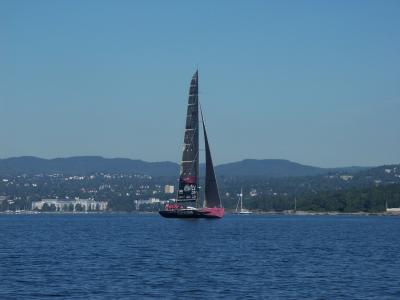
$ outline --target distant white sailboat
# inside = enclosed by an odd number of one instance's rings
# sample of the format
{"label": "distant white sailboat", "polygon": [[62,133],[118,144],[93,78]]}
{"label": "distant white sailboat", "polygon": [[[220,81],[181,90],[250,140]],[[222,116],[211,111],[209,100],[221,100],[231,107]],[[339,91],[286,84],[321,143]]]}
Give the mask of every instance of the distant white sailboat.
{"label": "distant white sailboat", "polygon": [[[243,208],[243,192],[241,188],[241,191],[239,195],[239,197],[236,208],[235,213],[236,214],[241,214],[245,215],[252,214],[252,212],[248,210]],[[240,211],[239,208],[239,204],[240,206]]]}

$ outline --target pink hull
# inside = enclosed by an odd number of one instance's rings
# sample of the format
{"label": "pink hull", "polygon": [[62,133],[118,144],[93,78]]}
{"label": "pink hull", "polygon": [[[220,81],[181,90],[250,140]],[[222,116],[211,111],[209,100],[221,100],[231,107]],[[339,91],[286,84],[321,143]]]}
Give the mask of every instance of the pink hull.
{"label": "pink hull", "polygon": [[208,217],[217,218],[222,218],[224,215],[224,208],[203,208],[199,210],[200,212]]}
{"label": "pink hull", "polygon": [[173,206],[175,207],[168,206],[165,210],[160,210],[159,213],[162,216],[166,218],[218,218],[222,218],[224,215],[224,208],[205,208],[197,209],[195,208],[191,209],[187,209]]}

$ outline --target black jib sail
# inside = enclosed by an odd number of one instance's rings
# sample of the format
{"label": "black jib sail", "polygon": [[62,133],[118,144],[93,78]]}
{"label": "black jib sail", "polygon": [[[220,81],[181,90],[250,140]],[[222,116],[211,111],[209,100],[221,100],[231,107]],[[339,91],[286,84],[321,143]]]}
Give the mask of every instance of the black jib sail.
{"label": "black jib sail", "polygon": [[207,134],[204,122],[203,114],[201,111],[202,123],[205,141],[206,161],[205,187],[205,197],[204,202],[205,200],[204,206],[210,208],[218,207],[218,208],[222,207],[219,195],[217,182],[216,179],[210,150],[208,140]]}
{"label": "black jib sail", "polygon": [[199,117],[198,94],[198,72],[196,71],[192,78],[190,86],[189,93],[184,140],[184,145],[180,171],[179,186],[177,198],[178,202],[198,201],[198,184],[199,162]]}

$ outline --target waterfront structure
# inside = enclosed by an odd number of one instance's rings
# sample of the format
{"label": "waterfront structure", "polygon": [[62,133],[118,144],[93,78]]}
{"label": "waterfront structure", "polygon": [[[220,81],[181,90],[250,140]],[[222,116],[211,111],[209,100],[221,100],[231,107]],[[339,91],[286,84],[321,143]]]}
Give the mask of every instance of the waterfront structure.
{"label": "waterfront structure", "polygon": [[352,175],[341,175],[340,178],[341,179],[344,181],[348,181],[353,179],[354,176]]}
{"label": "waterfront structure", "polygon": [[164,189],[164,193],[167,194],[173,194],[174,192],[174,186],[172,185],[165,185]]}
{"label": "waterfront structure", "polygon": [[74,200],[66,199],[43,199],[39,201],[32,202],[32,210],[42,210],[46,206],[52,208],[56,211],[103,211],[107,210],[108,202],[104,201],[96,201],[93,199],[72,199]]}
{"label": "waterfront structure", "polygon": [[159,200],[161,199],[155,198],[150,198],[146,200],[134,200],[135,208],[136,210],[140,210],[140,207],[143,205],[156,205],[158,204],[163,205],[170,201]]}
{"label": "waterfront structure", "polygon": [[388,202],[387,200],[385,204],[386,208],[386,213],[391,214],[400,214],[400,209],[399,207],[395,208],[389,208],[388,206]]}

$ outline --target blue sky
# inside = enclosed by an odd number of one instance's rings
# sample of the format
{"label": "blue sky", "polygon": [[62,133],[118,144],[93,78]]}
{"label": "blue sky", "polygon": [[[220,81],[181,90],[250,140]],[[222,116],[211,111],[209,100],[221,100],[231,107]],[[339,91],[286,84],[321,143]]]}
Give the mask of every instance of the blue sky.
{"label": "blue sky", "polygon": [[326,167],[356,165],[376,165],[400,162],[400,1],[4,1],[0,1],[0,157],[31,155],[49,158],[81,155],[138,158],[150,161],[179,161],[189,81],[198,65],[200,74],[200,97],[205,114],[214,160],[217,164],[249,158],[284,158],[302,163]]}

